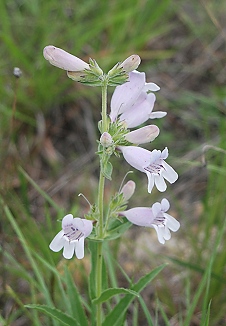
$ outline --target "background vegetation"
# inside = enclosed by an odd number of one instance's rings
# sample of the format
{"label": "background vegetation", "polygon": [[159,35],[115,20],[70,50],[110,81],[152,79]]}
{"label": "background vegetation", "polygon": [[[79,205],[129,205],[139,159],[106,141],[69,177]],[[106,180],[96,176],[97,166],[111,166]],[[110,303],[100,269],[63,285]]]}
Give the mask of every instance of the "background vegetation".
{"label": "background vegetation", "polygon": [[[28,303],[54,304],[58,308],[70,312],[72,308],[68,304],[67,297],[71,295],[71,276],[82,296],[87,310],[87,278],[90,268],[88,249],[84,260],[65,261],[60,254],[50,252],[48,245],[59,228],[59,220],[66,211],[81,216],[89,209],[87,203],[77,196],[81,191],[92,203],[96,198],[98,162],[95,155],[98,132],[96,126],[100,116],[100,90],[87,87],[71,81],[62,70],[50,66],[41,54],[44,46],[52,44],[68,51],[87,61],[89,57],[94,58],[105,71],[131,54],[136,53],[143,59],[139,70],[146,72],[148,80],[157,83],[162,89],[157,95],[156,108],[168,112],[167,118],[156,122],[162,131],[154,144],[157,149],[170,148],[170,162],[180,175],[179,181],[171,187],[166,196],[172,203],[171,212],[181,223],[181,228],[165,246],[159,245],[154,231],[133,227],[119,240],[106,249],[106,257],[109,274],[109,283],[124,286],[165,262],[169,263],[158,276],[143,292],[143,301],[134,301],[126,315],[127,325],[226,325],[226,295],[226,253],[225,249],[226,175],[226,45],[226,31],[225,26],[226,4],[225,0],[180,0],[115,0],[111,1],[91,0],[80,1],[4,0],[0,3],[0,157],[1,176],[0,181],[1,202],[0,239],[1,243],[0,304],[0,324],[17,326],[24,325],[59,325],[41,314],[24,307]],[[151,197],[146,192],[146,177],[137,172],[129,176],[137,183],[137,189],[130,206],[147,206],[162,198],[156,191]],[[123,160],[115,159],[114,181],[107,188],[107,196],[111,196],[117,189],[129,167]],[[19,67],[23,73],[19,80],[13,75],[13,67]]]}

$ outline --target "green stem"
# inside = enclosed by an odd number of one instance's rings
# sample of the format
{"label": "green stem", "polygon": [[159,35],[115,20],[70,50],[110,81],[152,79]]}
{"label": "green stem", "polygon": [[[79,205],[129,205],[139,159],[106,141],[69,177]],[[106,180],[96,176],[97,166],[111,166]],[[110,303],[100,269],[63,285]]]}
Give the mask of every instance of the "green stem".
{"label": "green stem", "polygon": [[[97,253],[96,268],[97,266],[96,273],[96,297],[98,297],[101,295],[102,291],[102,263],[103,255],[102,251],[103,243],[99,241],[97,249]],[[102,324],[102,304],[100,303],[97,304],[96,317],[96,324],[97,326],[101,326]]]}
{"label": "green stem", "polygon": [[[99,239],[102,239],[104,234],[104,192],[105,178],[100,168],[99,186],[98,193],[98,202],[99,214],[98,229],[97,231]],[[97,252],[96,267],[96,296],[98,297],[101,295],[102,291],[102,275],[103,253],[103,243],[101,240],[98,244]],[[102,133],[106,131],[107,131],[107,81],[102,87]],[[97,305],[96,316],[96,324],[97,326],[101,326],[102,322],[102,305],[101,303]],[[100,166],[101,168],[101,163]]]}
{"label": "green stem", "polygon": [[107,79],[105,83],[102,87],[102,133],[108,131],[107,128]]}

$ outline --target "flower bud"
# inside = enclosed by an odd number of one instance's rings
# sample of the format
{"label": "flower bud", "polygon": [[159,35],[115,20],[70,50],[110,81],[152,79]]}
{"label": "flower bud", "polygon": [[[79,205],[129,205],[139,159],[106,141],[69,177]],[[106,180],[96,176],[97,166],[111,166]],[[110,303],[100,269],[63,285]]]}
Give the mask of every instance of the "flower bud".
{"label": "flower bud", "polygon": [[53,65],[64,70],[71,71],[82,71],[85,69],[89,69],[89,65],[87,63],[73,55],[61,49],[51,45],[44,47],[43,54],[44,58],[50,62]]}
{"label": "flower bud", "polygon": [[134,193],[136,185],[134,181],[130,180],[122,187],[121,193],[122,193],[124,198],[126,201],[130,199]]}
{"label": "flower bud", "polygon": [[149,142],[154,140],[159,134],[159,128],[155,125],[149,125],[144,127],[143,127],[128,133],[128,134],[125,135],[125,139],[131,143],[136,144],[140,144],[149,143]]}
{"label": "flower bud", "polygon": [[22,76],[22,72],[20,68],[16,67],[15,66],[13,70],[13,74],[16,78],[20,78]]}
{"label": "flower bud", "polygon": [[112,145],[113,141],[111,136],[108,132],[104,132],[101,136],[100,138],[100,142],[102,146],[107,148],[108,147]]}
{"label": "flower bud", "polygon": [[140,64],[141,60],[139,56],[134,54],[135,55],[132,55],[125,60],[120,64],[119,63],[119,68],[122,68],[122,70],[128,73],[132,71],[137,69]]}

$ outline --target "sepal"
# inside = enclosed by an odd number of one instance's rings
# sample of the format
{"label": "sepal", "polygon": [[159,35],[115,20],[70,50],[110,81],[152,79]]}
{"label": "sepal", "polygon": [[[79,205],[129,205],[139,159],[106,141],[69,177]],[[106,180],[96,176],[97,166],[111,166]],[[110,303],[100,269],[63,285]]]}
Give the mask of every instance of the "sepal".
{"label": "sepal", "polygon": [[108,77],[108,85],[111,86],[115,86],[123,84],[129,80],[129,72],[136,70],[139,65],[141,61],[139,56],[137,55],[132,55],[126,59],[122,62],[118,62],[108,73],[107,75]]}
{"label": "sepal", "polygon": [[82,71],[67,71],[67,73],[68,77],[75,81],[83,83],[89,86],[102,86],[105,79],[102,69],[99,66],[95,60],[90,58],[89,63],[89,69],[85,69]]}

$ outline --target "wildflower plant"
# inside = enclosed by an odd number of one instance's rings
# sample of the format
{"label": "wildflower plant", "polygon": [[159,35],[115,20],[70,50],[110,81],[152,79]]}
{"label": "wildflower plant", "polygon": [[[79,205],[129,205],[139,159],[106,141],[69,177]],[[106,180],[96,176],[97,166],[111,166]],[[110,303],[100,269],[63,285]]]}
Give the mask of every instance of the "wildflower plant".
{"label": "wildflower plant", "polygon": [[[105,268],[104,259],[104,243],[119,237],[133,224],[144,227],[150,227],[156,230],[159,242],[163,245],[171,236],[170,230],[174,232],[178,230],[180,225],[176,219],[167,213],[170,206],[169,201],[164,197],[161,202],[151,203],[151,198],[148,207],[138,207],[127,209],[129,201],[135,191],[135,182],[130,180],[120,187],[118,192],[107,203],[105,197],[105,179],[111,180],[113,171],[111,160],[112,154],[120,159],[124,158],[131,166],[147,175],[148,181],[148,193],[152,192],[154,185],[161,192],[165,191],[167,186],[166,181],[171,184],[177,180],[178,176],[174,169],[167,163],[168,155],[168,149],[159,150],[154,148],[150,151],[140,147],[141,144],[153,142],[160,132],[159,128],[152,123],[154,119],[163,118],[167,112],[155,111],[154,106],[156,99],[155,92],[160,89],[154,82],[147,83],[145,73],[136,71],[141,61],[139,55],[133,55],[122,62],[117,63],[106,75],[95,60],[91,59],[88,63],[54,46],[46,46],[43,52],[45,59],[58,68],[66,70],[68,77],[78,82],[91,86],[100,86],[102,91],[102,104],[101,119],[98,124],[100,134],[97,152],[100,162],[100,170],[97,200],[91,207],[90,212],[82,217],[74,217],[70,213],[62,218],[62,229],[50,243],[50,249],[55,252],[63,250],[63,257],[67,259],[82,259],[84,255],[85,238],[89,238],[92,266],[89,287],[90,298],[94,307],[92,309],[92,324],[97,326],[104,325],[121,325],[126,311],[133,299],[139,296],[139,292],[159,273],[163,266],[150,272],[134,285],[127,289],[123,288],[103,288],[103,281]],[[103,303],[119,293],[125,295],[109,313],[103,307]],[[107,86],[116,86],[111,100],[109,115],[107,111]],[[61,312],[62,321],[66,321],[68,317]],[[140,126],[150,120],[150,125]],[[57,319],[53,311],[52,316]]]}

